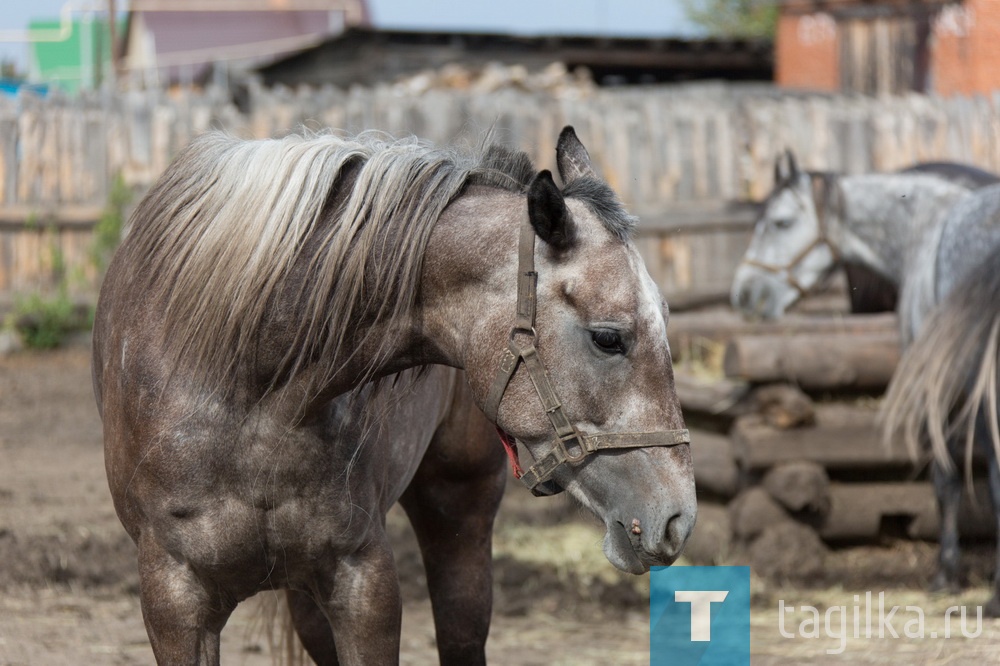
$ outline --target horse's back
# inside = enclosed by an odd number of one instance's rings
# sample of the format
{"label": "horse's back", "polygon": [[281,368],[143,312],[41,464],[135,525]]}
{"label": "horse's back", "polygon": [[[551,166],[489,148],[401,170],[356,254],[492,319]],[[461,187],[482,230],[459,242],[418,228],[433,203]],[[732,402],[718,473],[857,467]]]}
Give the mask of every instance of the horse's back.
{"label": "horse's back", "polygon": [[996,174],[974,166],[962,163],[938,161],[919,163],[901,171],[901,173],[916,173],[934,175],[971,190],[978,189],[1000,183],[1000,177]]}
{"label": "horse's back", "polygon": [[1000,184],[996,184],[977,191],[956,203],[945,220],[937,255],[935,295],[938,303],[947,299],[956,287],[970,275],[973,270],[987,261],[1000,269]]}

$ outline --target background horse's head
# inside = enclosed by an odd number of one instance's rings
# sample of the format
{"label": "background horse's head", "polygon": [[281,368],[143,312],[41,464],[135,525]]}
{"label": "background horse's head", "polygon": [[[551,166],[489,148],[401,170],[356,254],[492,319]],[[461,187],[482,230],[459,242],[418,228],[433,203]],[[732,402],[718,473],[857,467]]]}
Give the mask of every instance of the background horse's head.
{"label": "background horse's head", "polygon": [[[546,170],[537,175],[527,189],[527,242],[538,241],[532,252],[538,282],[534,330],[512,327],[514,319],[513,287],[517,279],[508,260],[493,278],[504,293],[473,336],[480,340],[465,363],[481,406],[495,381],[497,357],[511,335],[516,344],[533,344],[550,379],[555,397],[570,426],[592,443],[604,435],[622,443],[632,437],[652,443],[661,435],[682,433],[684,423],[674,385],[670,353],[666,335],[668,310],[630,237],[636,220],[627,213],[615,194],[592,168],[589,155],[571,128],[565,129],[557,145],[557,164],[564,186],[560,191]],[[635,573],[675,561],[695,523],[696,506],[690,449],[685,440],[674,445],[644,444],[638,447],[601,450],[578,461],[557,464],[550,478],[599,516],[608,527],[603,548],[609,560],[620,569]],[[539,380],[526,357],[503,389],[494,417],[498,426],[524,444],[537,462],[543,460],[560,444],[542,402],[545,391],[535,387]],[[580,451],[578,441],[565,444],[571,453]],[[517,216],[525,216],[522,197]]]}
{"label": "background horse's head", "polygon": [[832,177],[800,171],[790,150],[777,159],[775,167],[775,189],[768,198],[763,212],[754,229],[752,240],[736,272],[731,292],[731,304],[746,315],[771,319],[779,317],[831,270],[837,258],[835,250],[828,237],[829,200],[834,193]]}

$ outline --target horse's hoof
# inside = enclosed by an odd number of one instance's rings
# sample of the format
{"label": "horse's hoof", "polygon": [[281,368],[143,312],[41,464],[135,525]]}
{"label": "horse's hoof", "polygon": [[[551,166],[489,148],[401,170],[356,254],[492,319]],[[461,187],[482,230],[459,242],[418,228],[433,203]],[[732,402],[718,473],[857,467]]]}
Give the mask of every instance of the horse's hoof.
{"label": "horse's hoof", "polygon": [[962,587],[958,580],[939,571],[932,580],[929,586],[930,593],[937,593],[953,595],[961,593]]}

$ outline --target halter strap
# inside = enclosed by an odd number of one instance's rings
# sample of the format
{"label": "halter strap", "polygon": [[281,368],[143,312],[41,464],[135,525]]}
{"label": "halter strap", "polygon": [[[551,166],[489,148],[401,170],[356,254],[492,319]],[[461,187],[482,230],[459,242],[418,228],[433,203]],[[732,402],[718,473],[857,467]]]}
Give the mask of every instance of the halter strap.
{"label": "halter strap", "polygon": [[816,174],[811,176],[811,195],[816,209],[819,232],[817,238],[798,253],[786,264],[771,264],[751,259],[743,259],[740,263],[769,272],[782,275],[788,284],[799,292],[800,297],[806,296],[810,289],[803,286],[795,276],[795,270],[816,248],[826,246],[830,252],[835,263],[840,262],[840,253],[835,244],[828,238],[829,216],[834,209],[839,208],[840,191],[834,176],[827,174]]}
{"label": "halter strap", "polygon": [[686,429],[651,432],[585,434],[578,431],[566,415],[535,345],[536,334],[535,325],[537,274],[534,269],[535,233],[526,217],[520,228],[519,251],[518,294],[515,322],[483,408],[487,417],[496,424],[500,404],[509,383],[522,362],[528,372],[542,406],[556,434],[552,449],[526,471],[521,471],[515,448],[509,437],[501,432],[501,438],[511,460],[514,473],[535,495],[553,494],[538,490],[539,486],[549,480],[553,472],[564,463],[576,464],[600,450],[671,446],[690,443],[690,435]]}

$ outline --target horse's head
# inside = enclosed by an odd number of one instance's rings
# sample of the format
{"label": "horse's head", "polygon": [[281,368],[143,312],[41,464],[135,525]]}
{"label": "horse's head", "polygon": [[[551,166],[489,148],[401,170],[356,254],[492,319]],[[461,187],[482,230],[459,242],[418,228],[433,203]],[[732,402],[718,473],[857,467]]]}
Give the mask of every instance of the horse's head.
{"label": "horse's head", "polygon": [[775,188],[767,200],[763,213],[756,224],[751,242],[735,274],[731,294],[732,305],[746,315],[771,319],[779,317],[829,272],[836,260],[836,253],[828,237],[827,216],[834,191],[830,177],[799,170],[793,154],[789,151],[778,158],[775,167]]}
{"label": "horse's head", "polygon": [[[696,507],[691,456],[674,382],[666,331],[668,311],[631,238],[633,221],[612,191],[594,172],[587,152],[571,128],[564,129],[557,146],[557,164],[565,187],[560,191],[547,170],[538,174],[530,185],[518,253],[520,280],[516,309],[511,295],[516,280],[509,262],[497,279],[508,285],[504,305],[481,324],[482,341],[469,364],[488,367],[486,373],[470,371],[470,380],[488,416],[504,431],[525,445],[536,461],[523,478],[531,488],[564,488],[603,520],[607,529],[603,547],[609,560],[620,569],[635,573],[675,561],[695,523]],[[504,336],[500,348],[494,347],[498,332]]]}

